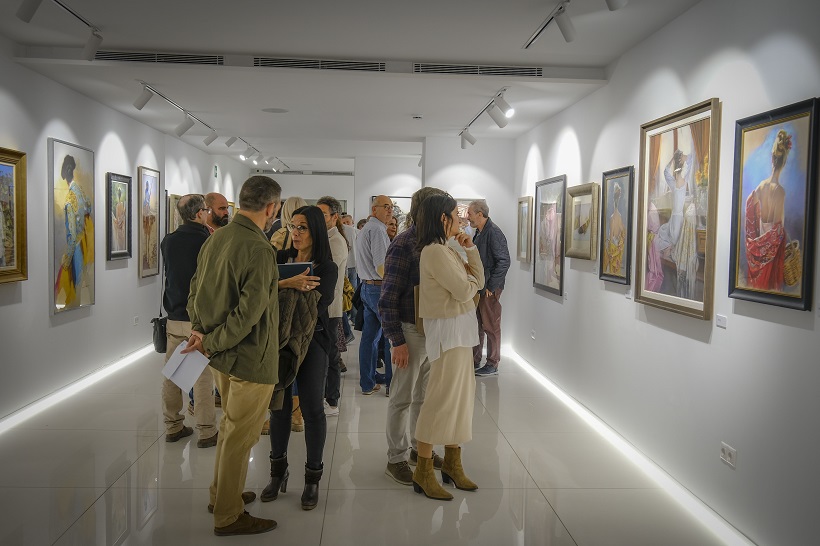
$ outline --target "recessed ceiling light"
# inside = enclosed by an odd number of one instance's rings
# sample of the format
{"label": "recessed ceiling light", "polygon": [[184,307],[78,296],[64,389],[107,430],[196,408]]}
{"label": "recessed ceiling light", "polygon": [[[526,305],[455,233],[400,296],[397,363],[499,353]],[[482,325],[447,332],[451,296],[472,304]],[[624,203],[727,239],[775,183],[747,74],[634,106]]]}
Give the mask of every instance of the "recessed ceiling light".
{"label": "recessed ceiling light", "polygon": [[275,114],[282,114],[287,113],[290,111],[289,110],[282,108],[266,108],[261,110],[264,112]]}

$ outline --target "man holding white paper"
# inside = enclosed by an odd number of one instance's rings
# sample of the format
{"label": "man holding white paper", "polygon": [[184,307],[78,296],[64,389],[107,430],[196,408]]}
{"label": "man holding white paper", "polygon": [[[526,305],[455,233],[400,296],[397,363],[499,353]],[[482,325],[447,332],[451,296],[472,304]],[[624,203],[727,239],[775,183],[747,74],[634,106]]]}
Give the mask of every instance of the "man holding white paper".
{"label": "man holding white paper", "polygon": [[191,281],[188,309],[193,329],[185,353],[197,350],[209,357],[213,375],[222,398],[223,416],[220,423],[209,509],[214,515],[214,533],[219,536],[257,534],[273,530],[277,524],[272,520],[253,517],[244,511],[244,504],[255,500],[254,492],[243,492],[251,449],[257,442],[278,375],[279,360],[278,325],[279,314],[278,293],[278,273],[274,249],[264,234],[272,225],[280,206],[281,189],[278,183],[266,176],[251,176],[242,186],[239,197],[240,208],[231,222],[211,235],[199,255],[196,273]]}
{"label": "man holding white paper", "polygon": [[[206,225],[208,213],[203,195],[189,194],[180,198],[176,206],[183,223],[177,230],[163,237],[161,245],[165,274],[163,305],[168,315],[166,330],[167,343],[166,362],[182,342],[187,341],[191,331],[191,324],[187,308],[190,282],[196,270],[198,254],[209,235]],[[205,448],[215,446],[217,441],[216,417],[213,390],[213,375],[206,369],[193,384],[194,397],[198,402],[193,410],[199,435],[196,447]],[[189,427],[184,426],[184,395],[180,387],[168,378],[162,378],[162,407],[166,431],[165,442],[175,442],[192,434],[193,430]]]}

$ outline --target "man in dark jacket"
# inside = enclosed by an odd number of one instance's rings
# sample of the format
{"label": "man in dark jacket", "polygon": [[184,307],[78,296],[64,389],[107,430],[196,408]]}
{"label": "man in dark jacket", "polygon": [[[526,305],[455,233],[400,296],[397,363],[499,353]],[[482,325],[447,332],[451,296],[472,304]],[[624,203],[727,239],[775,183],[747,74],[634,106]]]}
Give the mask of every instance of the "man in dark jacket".
{"label": "man in dark jacket", "polygon": [[[480,293],[479,303],[476,311],[479,331],[479,344],[473,348],[474,367],[476,376],[483,377],[497,374],[500,357],[501,329],[501,306],[500,299],[505,283],[505,277],[510,265],[510,257],[506,238],[499,227],[494,224],[489,217],[489,208],[485,200],[477,200],[470,203],[467,214],[470,224],[476,231],[473,240],[480,253],[485,275],[485,287]],[[480,367],[485,335],[487,339],[487,357],[485,366]]]}
{"label": "man in dark jacket", "polygon": [[[164,236],[161,245],[165,274],[163,305],[168,315],[166,362],[181,342],[187,341],[191,331],[191,324],[187,309],[190,282],[196,270],[198,255],[209,234],[206,224],[209,212],[202,195],[191,194],[181,197],[176,206],[183,223],[177,230]],[[214,407],[213,376],[207,367],[200,376],[193,388],[195,401],[194,414],[199,435],[196,447],[205,448],[216,445],[217,439],[216,417]],[[174,442],[193,433],[192,429],[183,425],[184,416],[180,413],[183,407],[183,395],[179,387],[163,376],[162,393],[162,402],[167,442]]]}

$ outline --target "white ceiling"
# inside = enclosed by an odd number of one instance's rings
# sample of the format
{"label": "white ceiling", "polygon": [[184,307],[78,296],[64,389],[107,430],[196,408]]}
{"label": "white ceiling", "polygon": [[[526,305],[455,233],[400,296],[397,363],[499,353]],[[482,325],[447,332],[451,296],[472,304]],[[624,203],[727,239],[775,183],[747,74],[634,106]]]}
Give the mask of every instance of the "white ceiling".
{"label": "white ceiling", "polygon": [[[425,136],[456,136],[499,89],[508,88],[506,98],[517,110],[506,129],[498,129],[485,113],[470,128],[476,138],[515,138],[605,84],[605,68],[635,45],[700,0],[631,0],[623,10],[609,12],[604,0],[571,0],[567,10],[577,31],[575,41],[566,44],[554,22],[528,51],[521,46],[559,1],[416,0],[407,3],[370,0],[296,2],[191,0],[126,2],[107,0],[62,0],[98,28],[104,40],[100,50],[223,55],[227,66],[214,66],[79,60],[89,29],[50,0],[45,0],[29,25],[14,17],[22,0],[3,0],[0,4],[0,33],[18,45],[16,60],[46,76],[169,135],[183,118],[180,112],[155,96],[141,112],[132,106],[144,81],[217,130],[220,137],[240,136],[265,155],[276,155],[296,170],[351,170],[354,156],[419,156]],[[253,56],[386,62],[387,72],[374,72],[252,67]],[[412,62],[476,65],[543,67],[543,77],[418,74],[408,73]],[[181,139],[210,153],[238,155],[246,146],[237,144],[228,150],[223,137],[207,147],[201,142],[209,130],[198,124]],[[267,108],[287,109],[287,113],[264,113]]]}

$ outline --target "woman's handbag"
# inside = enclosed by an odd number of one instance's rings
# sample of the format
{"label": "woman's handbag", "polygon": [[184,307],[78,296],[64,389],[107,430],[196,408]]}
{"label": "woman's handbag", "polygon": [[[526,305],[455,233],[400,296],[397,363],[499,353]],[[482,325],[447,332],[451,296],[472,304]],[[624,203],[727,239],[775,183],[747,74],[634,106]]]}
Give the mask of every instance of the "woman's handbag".
{"label": "woman's handbag", "polygon": [[344,277],[343,292],[343,311],[347,312],[351,310],[353,306],[353,298],[355,291],[350,281],[347,276]]}

